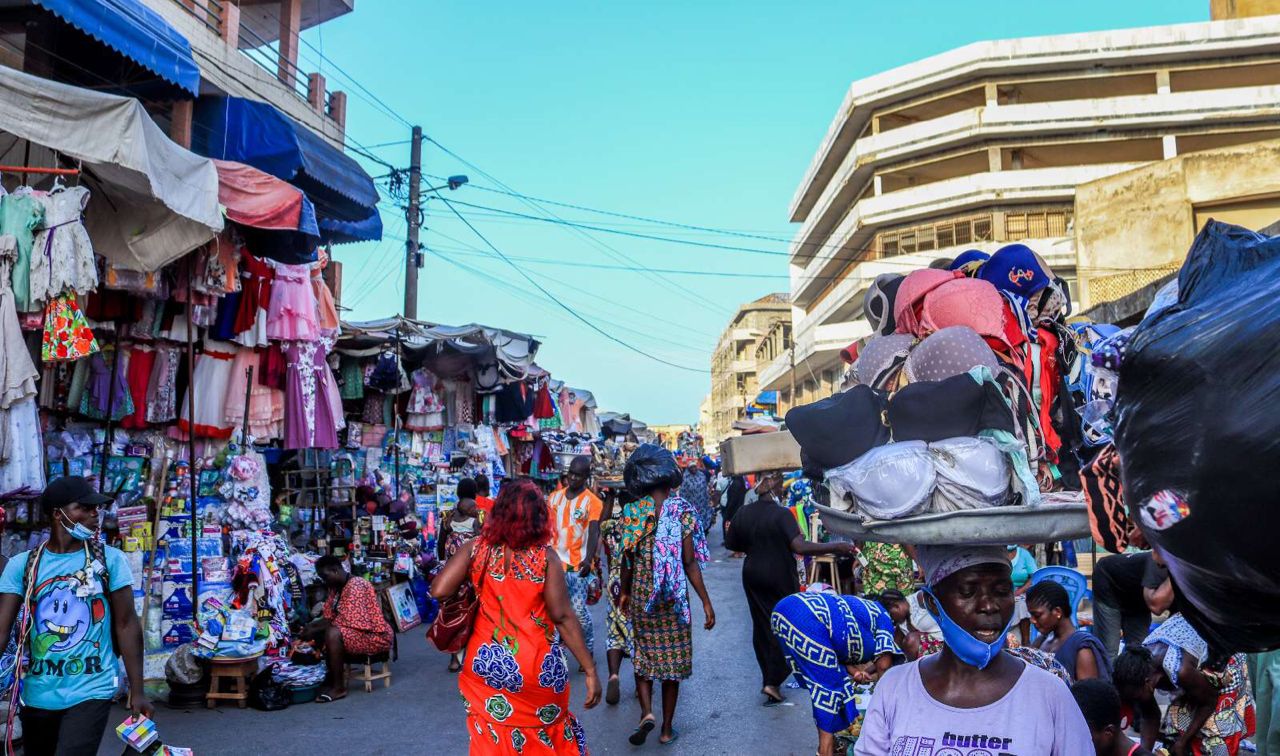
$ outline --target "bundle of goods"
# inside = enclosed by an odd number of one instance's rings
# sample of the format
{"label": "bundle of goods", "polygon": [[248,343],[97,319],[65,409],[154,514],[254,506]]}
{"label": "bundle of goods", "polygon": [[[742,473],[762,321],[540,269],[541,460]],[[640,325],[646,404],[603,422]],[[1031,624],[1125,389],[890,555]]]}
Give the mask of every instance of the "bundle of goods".
{"label": "bundle of goods", "polygon": [[1070,304],[1066,286],[1031,249],[1014,243],[989,256],[973,250],[955,259],[948,269],[930,268],[878,277],[864,298],[864,312],[873,332],[871,338],[844,351],[851,364],[848,389],[816,403],[794,408],[786,415],[787,428],[800,446],[800,460],[809,477],[824,479],[831,494],[829,506],[819,508],[830,530],[863,539],[920,543],[965,542],[1018,543],[999,523],[1014,523],[1020,540],[1054,540],[1081,536],[1088,530],[1079,485],[1077,450],[1082,439],[1078,393],[1072,392],[1071,377],[1080,375],[1076,333],[1064,323]]}
{"label": "bundle of goods", "polygon": [[1275,504],[1276,482],[1269,477],[1280,455],[1280,336],[1280,238],[1268,238],[1242,228],[1210,221],[1197,237],[1178,276],[1176,298],[1169,306],[1149,312],[1117,355],[1119,380],[1115,403],[1115,444],[1128,514],[1168,565],[1186,617],[1216,653],[1280,648],[1280,565],[1273,554],[1280,513]]}

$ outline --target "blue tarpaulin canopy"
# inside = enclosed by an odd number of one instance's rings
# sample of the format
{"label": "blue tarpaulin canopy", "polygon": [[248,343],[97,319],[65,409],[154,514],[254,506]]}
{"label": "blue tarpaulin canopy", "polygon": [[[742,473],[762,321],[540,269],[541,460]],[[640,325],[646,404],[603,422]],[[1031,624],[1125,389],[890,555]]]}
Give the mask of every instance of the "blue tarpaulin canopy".
{"label": "blue tarpaulin canopy", "polygon": [[236,97],[201,97],[196,103],[193,134],[193,149],[202,155],[247,164],[292,183],[305,191],[315,205],[322,237],[332,241],[359,241],[380,240],[382,231],[381,220],[377,215],[378,192],[372,179],[358,162],[307,128],[268,104]]}
{"label": "blue tarpaulin canopy", "polygon": [[754,401],[754,404],[764,406],[776,406],[778,403],[778,398],[777,391],[765,391],[758,394]]}
{"label": "blue tarpaulin canopy", "polygon": [[189,41],[140,0],[34,0],[35,4],[51,12],[68,24],[115,50],[163,79],[195,96],[199,91],[200,71],[193,58]]}

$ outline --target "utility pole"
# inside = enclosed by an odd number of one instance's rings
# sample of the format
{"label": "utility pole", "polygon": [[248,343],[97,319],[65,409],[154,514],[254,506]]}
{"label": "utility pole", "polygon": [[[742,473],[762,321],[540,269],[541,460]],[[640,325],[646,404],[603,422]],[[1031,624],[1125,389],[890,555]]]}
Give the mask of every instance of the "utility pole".
{"label": "utility pole", "polygon": [[404,301],[404,316],[409,319],[417,319],[418,279],[418,271],[421,266],[419,255],[419,227],[421,216],[420,193],[422,173],[421,160],[423,133],[420,126],[414,126],[412,130],[410,175],[409,180],[409,203],[406,214],[407,226],[405,284]]}

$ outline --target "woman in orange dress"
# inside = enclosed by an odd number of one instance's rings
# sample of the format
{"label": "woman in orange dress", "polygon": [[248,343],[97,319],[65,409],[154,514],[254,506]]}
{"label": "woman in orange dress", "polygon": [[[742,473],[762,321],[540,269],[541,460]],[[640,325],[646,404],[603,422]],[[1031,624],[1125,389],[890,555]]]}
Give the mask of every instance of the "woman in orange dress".
{"label": "woman in orange dress", "polygon": [[562,565],[550,546],[550,524],[546,502],[540,489],[532,481],[520,480],[503,486],[481,536],[461,546],[430,586],[437,600],[453,596],[463,581],[469,579],[479,595],[479,607],[469,639],[459,686],[464,699],[471,754],[525,756],[530,754],[587,755],[584,729],[570,711],[566,646],[586,672],[586,708],[592,708],[600,701],[601,687],[595,664],[584,643],[582,631],[570,603]]}

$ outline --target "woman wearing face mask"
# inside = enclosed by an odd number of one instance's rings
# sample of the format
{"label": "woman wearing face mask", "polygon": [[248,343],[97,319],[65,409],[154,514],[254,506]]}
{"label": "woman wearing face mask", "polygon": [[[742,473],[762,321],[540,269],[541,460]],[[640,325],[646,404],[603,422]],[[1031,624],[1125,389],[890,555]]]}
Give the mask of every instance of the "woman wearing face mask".
{"label": "woman wearing face mask", "polygon": [[1014,596],[1010,564],[1000,547],[921,546],[916,549],[928,589],[924,600],[941,627],[945,644],[942,651],[888,671],[878,684],[854,751],[861,756],[921,756],[950,749],[960,752],[1018,753],[1066,756],[1089,753],[1093,748],[1089,730],[1069,690],[1059,678],[1002,651],[1014,615]]}
{"label": "woman wearing face mask", "polygon": [[0,638],[8,638],[20,606],[27,604],[31,620],[18,627],[18,637],[29,662],[21,680],[24,750],[33,756],[53,755],[90,756],[97,753],[120,677],[115,655],[122,655],[130,686],[129,705],[135,715],[153,715],[153,709],[143,693],[142,632],[134,608],[131,570],[121,551],[103,544],[98,533],[99,508],[111,502],[82,477],[64,477],[52,481],[41,495],[40,506],[51,521],[50,540],[33,550],[16,555],[0,574]]}

